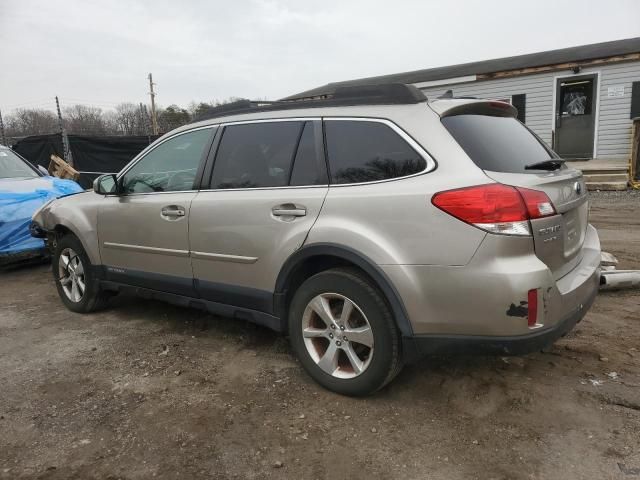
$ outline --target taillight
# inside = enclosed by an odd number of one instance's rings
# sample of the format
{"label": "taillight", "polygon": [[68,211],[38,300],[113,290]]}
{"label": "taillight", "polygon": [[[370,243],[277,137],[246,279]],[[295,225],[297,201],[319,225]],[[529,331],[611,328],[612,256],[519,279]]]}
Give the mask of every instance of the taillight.
{"label": "taillight", "polygon": [[530,219],[540,218],[556,214],[555,209],[547,195],[543,192],[524,188],[517,188],[523,199],[527,208]]}
{"label": "taillight", "polygon": [[549,198],[544,192],[528,189],[515,187],[496,183],[440,192],[435,194],[432,198],[432,204],[449,214],[465,222],[492,233],[515,235],[531,235],[529,220],[555,214],[555,210]]}

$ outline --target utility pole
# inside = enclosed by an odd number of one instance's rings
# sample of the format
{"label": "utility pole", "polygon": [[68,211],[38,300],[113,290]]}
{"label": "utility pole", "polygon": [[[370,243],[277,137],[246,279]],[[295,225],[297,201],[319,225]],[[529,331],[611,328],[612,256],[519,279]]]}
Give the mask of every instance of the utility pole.
{"label": "utility pole", "polygon": [[3,122],[1,110],[0,111],[0,144],[6,145],[8,146],[5,135],[4,125]]}
{"label": "utility pole", "polygon": [[62,137],[63,149],[63,155],[64,159],[69,165],[73,166],[73,161],[67,135],[63,125],[63,123],[58,96],[55,97],[58,119],[60,132]]}
{"label": "utility pole", "polygon": [[152,131],[153,135],[158,135],[158,129],[156,112],[155,103],[155,93],[153,89],[154,85],[151,72],[148,76],[150,87],[150,92],[149,92],[151,100],[151,113]]}

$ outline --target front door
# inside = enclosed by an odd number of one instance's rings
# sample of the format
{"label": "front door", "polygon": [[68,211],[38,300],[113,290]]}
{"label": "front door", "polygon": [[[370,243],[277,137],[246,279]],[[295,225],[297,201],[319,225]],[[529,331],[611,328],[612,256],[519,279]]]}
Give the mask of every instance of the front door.
{"label": "front door", "polygon": [[225,126],[218,146],[209,190],[200,191],[192,203],[189,225],[193,271],[199,294],[207,300],[271,313],[276,278],[287,258],[302,246],[320,211],[328,190],[328,182],[323,150],[321,121],[299,120],[256,122]]}
{"label": "front door", "polygon": [[597,79],[595,75],[557,79],[556,100],[554,149],[561,157],[569,159],[593,159],[594,136],[596,111]]}
{"label": "front door", "polygon": [[98,214],[98,233],[101,256],[107,279],[133,285],[182,295],[195,296],[189,249],[188,226],[191,204],[196,195],[194,184],[200,166],[206,156],[213,129],[205,128],[176,135],[159,144],[120,176],[121,194],[106,196]]}

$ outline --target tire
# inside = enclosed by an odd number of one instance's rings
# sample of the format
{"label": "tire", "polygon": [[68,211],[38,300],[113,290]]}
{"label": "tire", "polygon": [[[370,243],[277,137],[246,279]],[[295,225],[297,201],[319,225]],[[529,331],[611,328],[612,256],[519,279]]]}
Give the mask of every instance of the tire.
{"label": "tire", "polygon": [[[295,293],[290,306],[288,324],[291,344],[303,367],[314,380],[324,387],[339,394],[354,396],[368,395],[382,388],[395,377],[402,367],[400,337],[391,312],[384,297],[372,283],[356,269],[338,268],[319,273],[306,280]],[[351,302],[346,319],[342,318],[346,302]]]}
{"label": "tire", "polygon": [[[52,260],[52,271],[59,296],[66,307],[73,312],[82,313],[87,313],[99,310],[104,307],[109,296],[107,292],[101,291],[98,280],[95,276],[91,263],[79,239],[70,233],[58,239]],[[70,263],[75,271],[73,276],[66,265]]]}

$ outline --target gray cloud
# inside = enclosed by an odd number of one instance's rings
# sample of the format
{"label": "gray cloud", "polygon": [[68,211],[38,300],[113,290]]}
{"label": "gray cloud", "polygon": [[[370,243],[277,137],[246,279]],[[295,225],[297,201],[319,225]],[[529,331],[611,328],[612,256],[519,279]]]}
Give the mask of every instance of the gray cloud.
{"label": "gray cloud", "polygon": [[147,101],[147,72],[153,72],[161,105],[239,96],[274,99],[332,81],[418,69],[616,39],[640,35],[640,3],[635,0],[610,0],[604,4],[596,0],[516,2],[512,0],[462,1],[416,1],[332,0],[303,2],[290,0],[204,1],[88,1],[0,0],[0,109],[6,111],[18,106],[51,106],[56,93],[64,103],[89,103],[106,108],[120,101]]}

